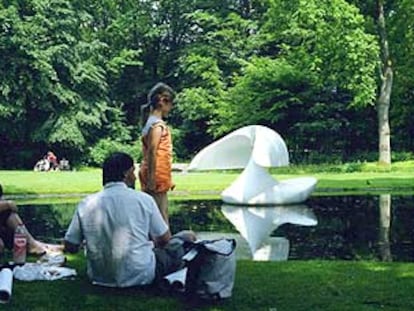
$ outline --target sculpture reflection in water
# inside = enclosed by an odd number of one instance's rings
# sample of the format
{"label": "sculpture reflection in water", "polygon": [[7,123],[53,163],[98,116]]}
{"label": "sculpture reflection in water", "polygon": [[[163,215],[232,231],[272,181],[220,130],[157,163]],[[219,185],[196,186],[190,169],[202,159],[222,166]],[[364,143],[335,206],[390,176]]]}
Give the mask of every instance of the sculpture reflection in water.
{"label": "sculpture reflection in water", "polygon": [[194,157],[189,166],[188,170],[244,169],[235,181],[221,193],[222,200],[227,203],[256,205],[261,204],[294,204],[303,202],[310,196],[316,185],[317,179],[313,177],[301,177],[280,181],[274,179],[268,171],[269,168],[289,165],[289,154],[285,143],[281,136],[273,130],[264,126],[256,125],[249,125],[234,131],[204,148]]}
{"label": "sculpture reflection in water", "polygon": [[379,251],[380,257],[382,261],[392,261],[392,258],[390,246],[390,238],[391,216],[391,194],[383,194],[379,196],[379,238]]}
{"label": "sculpture reflection in water", "polygon": [[253,260],[269,260],[276,261],[287,260],[289,255],[289,241],[283,237],[271,237],[272,232],[276,230],[281,225],[287,223],[304,226],[313,226],[317,225],[317,220],[312,210],[305,205],[273,206],[263,207],[241,206],[223,204],[221,209],[225,217],[232,223],[243,238],[247,243]]}

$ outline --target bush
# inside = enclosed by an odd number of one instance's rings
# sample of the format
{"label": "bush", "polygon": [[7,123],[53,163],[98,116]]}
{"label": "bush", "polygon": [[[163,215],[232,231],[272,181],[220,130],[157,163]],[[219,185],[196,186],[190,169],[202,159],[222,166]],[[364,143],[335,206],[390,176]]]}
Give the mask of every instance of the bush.
{"label": "bush", "polygon": [[116,152],[124,152],[130,155],[136,162],[140,162],[142,157],[141,145],[138,143],[131,144],[123,143],[105,138],[100,140],[97,144],[90,148],[89,153],[89,159],[88,164],[92,166],[96,166],[101,167],[104,161],[111,153]]}
{"label": "bush", "polygon": [[294,164],[303,165],[322,164],[326,163],[341,164],[342,162],[342,153],[339,151],[332,151],[328,153],[324,152],[321,152],[317,150],[310,150],[306,149],[304,150],[289,150],[290,163]]}
{"label": "bush", "polygon": [[392,162],[406,161],[413,160],[414,160],[414,153],[412,152],[395,152],[393,151],[391,155],[392,157]]}
{"label": "bush", "polygon": [[345,163],[343,166],[342,172],[347,173],[357,172],[361,172],[363,167],[363,164],[359,162],[354,162],[350,163]]}

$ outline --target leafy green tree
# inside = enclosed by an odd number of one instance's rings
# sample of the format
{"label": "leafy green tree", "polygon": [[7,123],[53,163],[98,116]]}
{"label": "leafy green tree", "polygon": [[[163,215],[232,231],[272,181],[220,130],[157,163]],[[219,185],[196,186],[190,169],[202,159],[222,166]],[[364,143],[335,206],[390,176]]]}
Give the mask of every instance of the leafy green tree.
{"label": "leafy green tree", "polygon": [[[413,122],[407,122],[407,118],[412,112],[410,101],[407,102],[407,94],[410,94],[412,84],[409,77],[411,69],[409,65],[412,54],[409,50],[411,33],[410,28],[412,24],[413,10],[413,6],[411,1],[399,0],[374,0],[364,1],[354,0],[349,2],[356,3],[368,20],[367,29],[377,36],[381,52],[378,58],[379,67],[378,84],[378,96],[376,105],[377,111],[379,146],[378,144],[379,155],[378,159],[380,164],[389,165],[391,162],[391,136],[390,122],[395,123],[394,129],[399,137],[397,145],[404,146],[412,145],[412,140],[407,140],[407,133],[414,131],[410,124]],[[395,117],[390,121],[390,114]],[[394,90],[397,92],[393,95]],[[391,100],[393,104],[391,107]]]}
{"label": "leafy green tree", "polygon": [[185,15],[191,26],[191,39],[181,51],[181,55],[179,59],[177,74],[181,77],[180,84],[183,88],[178,97],[177,110],[182,121],[178,123],[181,130],[181,136],[184,142],[184,154],[191,154],[212,141],[217,134],[215,130],[216,124],[220,120],[219,116],[222,112],[220,106],[227,89],[232,82],[233,77],[239,72],[244,65],[246,59],[254,53],[253,49],[254,45],[249,40],[257,29],[256,14],[253,18],[254,5],[248,1],[224,1],[219,4],[213,1],[207,2],[199,1],[197,9],[191,11]]}
{"label": "leafy green tree", "polygon": [[222,80],[222,73],[218,66],[216,59],[195,54],[191,54],[182,61],[183,69],[183,75],[188,80],[192,80],[185,89],[180,92],[178,98],[178,105],[177,109],[182,119],[180,126],[180,130],[181,140],[185,142],[181,151],[177,155],[182,158],[188,157],[185,153],[192,150],[200,150],[210,139],[206,136],[209,132],[209,126],[216,118],[215,112],[218,100],[221,98],[223,92],[224,84]]}
{"label": "leafy green tree", "polygon": [[[0,5],[0,71],[0,144],[0,167],[29,166],[49,148],[71,160],[99,164],[109,151],[125,147],[138,159],[140,105],[146,102],[146,94],[152,85],[161,80],[170,84],[178,93],[176,106],[169,121],[173,127],[175,153],[184,160],[217,137],[243,125],[258,123],[274,128],[284,136],[298,160],[304,149],[314,150],[343,159],[352,158],[352,153],[376,149],[377,137],[390,137],[390,131],[381,136],[376,128],[381,115],[386,122],[390,108],[394,146],[402,150],[414,145],[412,121],[412,45],[413,7],[410,0],[331,0],[293,0],[181,0],[126,0],[121,2],[113,0],[1,0]],[[385,25],[381,26],[379,16],[382,5]]]}
{"label": "leafy green tree", "polygon": [[267,24],[262,28],[266,39],[265,45],[273,44],[277,49],[271,54],[286,58],[290,63],[294,64],[309,75],[316,85],[338,91],[344,90],[352,96],[351,105],[362,106],[372,105],[375,101],[376,85],[374,75],[376,68],[376,62],[372,58],[379,53],[375,37],[365,32],[363,17],[354,6],[350,5],[345,0],[336,0],[327,2],[318,0],[308,1],[301,0],[290,2],[275,0],[267,15]]}
{"label": "leafy green tree", "polygon": [[[1,53],[0,70],[4,73],[0,79],[1,92],[0,102],[2,122],[8,125],[1,130],[0,137],[6,137],[10,153],[18,152],[21,143],[29,147],[42,146],[49,148],[54,147],[61,150],[71,150],[83,151],[93,137],[89,135],[91,129],[102,126],[102,115],[106,108],[107,85],[104,68],[99,57],[105,45],[96,40],[84,41],[80,35],[83,23],[89,16],[83,12],[75,12],[68,0],[32,0],[19,7],[12,4],[2,9],[0,15],[2,27],[1,40]],[[34,158],[25,160],[32,162]],[[14,129],[11,133],[8,129]]]}
{"label": "leafy green tree", "polygon": [[[323,152],[330,149],[346,150],[354,147],[340,133],[354,121],[348,118],[357,115],[353,111],[358,107],[366,107],[374,104],[376,92],[375,70],[377,62],[371,56],[379,54],[375,37],[364,32],[364,20],[356,8],[341,0],[327,2],[321,1],[280,1],[274,0],[267,12],[265,22],[255,37],[257,44],[257,55],[249,59],[240,75],[234,78],[234,86],[229,89],[225,100],[220,107],[221,117],[215,130],[218,134],[227,132],[241,125],[256,123],[267,125],[275,129],[286,137],[297,137],[291,140],[294,147],[316,149]],[[353,131],[344,131],[350,135]],[[304,138],[298,140],[299,134]]]}
{"label": "leafy green tree", "polygon": [[400,0],[394,5],[387,15],[387,22],[390,53],[392,58],[394,70],[393,90],[391,96],[390,117],[390,121],[392,128],[392,142],[393,148],[401,151],[414,150],[414,124],[411,119],[414,113],[414,95],[413,91],[414,85],[414,50],[410,47],[414,46],[414,32],[411,30],[414,29],[414,8],[412,1],[404,0]]}

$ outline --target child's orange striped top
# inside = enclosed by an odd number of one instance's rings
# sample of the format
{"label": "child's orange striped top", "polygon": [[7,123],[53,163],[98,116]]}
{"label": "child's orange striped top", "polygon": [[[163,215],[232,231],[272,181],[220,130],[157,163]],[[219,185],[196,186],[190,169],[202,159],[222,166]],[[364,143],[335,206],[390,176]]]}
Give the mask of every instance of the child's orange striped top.
{"label": "child's orange striped top", "polygon": [[[170,131],[167,125],[163,121],[159,121],[151,126],[151,130],[155,127],[159,126],[162,127],[162,133],[158,147],[156,153],[156,162],[155,177],[156,187],[155,192],[159,193],[166,192],[171,189],[174,185],[172,181],[171,171],[172,167],[172,140]],[[142,191],[147,191],[148,169],[148,134],[142,137],[143,151],[143,159],[140,166],[139,177]]]}

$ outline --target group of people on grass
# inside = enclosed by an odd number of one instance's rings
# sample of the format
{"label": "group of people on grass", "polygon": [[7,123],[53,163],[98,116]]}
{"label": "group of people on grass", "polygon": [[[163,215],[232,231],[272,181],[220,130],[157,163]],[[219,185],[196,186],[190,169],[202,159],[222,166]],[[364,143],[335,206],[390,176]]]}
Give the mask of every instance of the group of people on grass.
{"label": "group of people on grass", "polygon": [[[139,176],[141,191],[134,190],[136,179],[133,157],[125,153],[115,152],[107,157],[102,166],[102,190],[83,199],[78,205],[65,236],[63,246],[54,246],[36,241],[27,230],[28,237],[29,253],[39,254],[61,247],[65,252],[75,253],[83,246],[86,250],[88,278],[95,284],[113,287],[125,287],[149,284],[159,281],[165,275],[182,268],[185,241],[195,241],[196,237],[192,231],[183,231],[173,235],[169,227],[167,192],[175,187],[171,177],[172,155],[172,145],[171,132],[164,120],[172,108],[174,93],[170,86],[159,82],[149,92],[147,104],[142,109],[146,116],[142,134],[143,160],[140,166]],[[0,216],[1,226],[8,230],[10,236],[18,224],[23,223],[17,213],[16,205],[13,201],[0,200]],[[10,239],[0,231],[0,235],[6,246],[10,247]]]}
{"label": "group of people on grass", "polygon": [[43,158],[36,162],[35,166],[33,167],[34,171],[47,171],[66,170],[70,170],[70,165],[68,160],[64,158],[62,158],[59,162],[57,157],[52,151],[48,151],[43,157]]}

